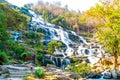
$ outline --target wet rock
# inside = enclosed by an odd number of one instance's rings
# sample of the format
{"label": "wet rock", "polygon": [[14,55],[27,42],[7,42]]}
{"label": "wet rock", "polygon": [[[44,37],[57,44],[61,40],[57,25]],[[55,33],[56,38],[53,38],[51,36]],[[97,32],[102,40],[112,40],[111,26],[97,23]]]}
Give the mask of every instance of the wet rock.
{"label": "wet rock", "polygon": [[111,72],[104,72],[103,74],[103,78],[106,79],[111,79],[112,77],[112,76]]}
{"label": "wet rock", "polygon": [[117,78],[120,79],[120,70],[117,74]]}
{"label": "wet rock", "polygon": [[88,53],[90,53],[88,49],[85,49],[85,54],[88,55],[90,54]]}
{"label": "wet rock", "polygon": [[77,80],[81,78],[81,76],[76,74],[72,74],[71,73],[70,78],[74,79],[78,79]]}
{"label": "wet rock", "polygon": [[2,73],[2,66],[0,64],[0,76]]}
{"label": "wet rock", "polygon": [[8,72],[8,69],[6,65],[5,65],[0,68],[2,68],[2,72],[3,74]]}
{"label": "wet rock", "polygon": [[109,72],[111,72],[113,78],[117,78],[117,70],[115,69],[113,69]]}
{"label": "wet rock", "polygon": [[90,63],[90,61],[87,57],[86,62],[89,63]]}
{"label": "wet rock", "polygon": [[104,75],[101,74],[97,74],[96,77],[98,79],[102,77]]}
{"label": "wet rock", "polygon": [[86,77],[89,78],[96,78],[96,75],[98,75],[94,72],[88,72]]}
{"label": "wet rock", "polygon": [[60,76],[56,78],[58,78],[58,80],[71,80],[71,79],[61,76]]}

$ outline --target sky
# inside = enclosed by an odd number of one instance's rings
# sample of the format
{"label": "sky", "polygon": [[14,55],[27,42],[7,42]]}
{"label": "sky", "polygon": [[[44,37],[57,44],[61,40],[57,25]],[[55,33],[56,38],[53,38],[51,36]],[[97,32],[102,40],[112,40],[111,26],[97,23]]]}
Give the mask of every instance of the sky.
{"label": "sky", "polygon": [[[66,5],[67,4],[70,9],[83,11],[87,10],[91,7],[95,5],[97,3],[98,3],[99,0],[40,0],[43,1],[51,2],[55,1],[59,1],[63,4],[61,5]],[[7,1],[20,7],[24,5],[25,4],[30,3],[34,3],[38,1],[39,0],[7,0]]]}

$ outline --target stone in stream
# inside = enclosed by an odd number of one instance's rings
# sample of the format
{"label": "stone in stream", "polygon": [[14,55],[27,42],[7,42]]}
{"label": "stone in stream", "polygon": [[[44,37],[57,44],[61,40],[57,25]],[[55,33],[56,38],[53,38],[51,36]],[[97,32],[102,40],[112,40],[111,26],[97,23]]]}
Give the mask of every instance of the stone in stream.
{"label": "stone in stream", "polygon": [[117,78],[117,69],[113,69],[109,72],[111,72],[113,78]]}
{"label": "stone in stream", "polygon": [[94,72],[88,72],[86,76],[88,78],[96,78],[96,75],[98,75]]}
{"label": "stone in stream", "polygon": [[104,73],[103,71],[103,79],[111,79],[112,77],[112,76],[111,72],[109,72],[105,71]]}
{"label": "stone in stream", "polygon": [[120,79],[120,70],[117,74],[117,78]]}

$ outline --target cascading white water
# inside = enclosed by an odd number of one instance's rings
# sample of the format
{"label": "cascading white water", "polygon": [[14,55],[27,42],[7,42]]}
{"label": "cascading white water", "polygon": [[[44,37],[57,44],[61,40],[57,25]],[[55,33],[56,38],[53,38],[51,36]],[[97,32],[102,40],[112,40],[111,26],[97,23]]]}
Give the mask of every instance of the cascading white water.
{"label": "cascading white water", "polygon": [[14,41],[18,41],[18,39],[20,35],[20,33],[18,32],[14,32],[13,37],[14,37]]}
{"label": "cascading white water", "polygon": [[[67,48],[65,52],[63,52],[67,54],[67,56],[72,56],[75,51],[75,49],[71,46],[69,45],[71,44],[75,44],[79,46],[77,51],[75,52],[79,53],[75,56],[86,56],[89,60],[91,64],[93,64],[97,62],[100,58],[101,56],[102,58],[103,50],[102,51],[101,46],[96,43],[91,43],[87,42],[85,38],[76,34],[74,31],[66,30],[65,30],[61,27],[60,26],[56,26],[53,24],[48,23],[43,20],[40,15],[36,15],[34,12],[30,11],[29,11],[33,16],[31,22],[31,26],[37,30],[41,28],[42,29],[46,32],[45,37],[46,35],[45,41],[57,40],[63,42],[66,46]],[[72,36],[77,37],[78,40],[76,44],[75,38],[74,41],[70,39],[69,33],[70,34],[72,34]]]}

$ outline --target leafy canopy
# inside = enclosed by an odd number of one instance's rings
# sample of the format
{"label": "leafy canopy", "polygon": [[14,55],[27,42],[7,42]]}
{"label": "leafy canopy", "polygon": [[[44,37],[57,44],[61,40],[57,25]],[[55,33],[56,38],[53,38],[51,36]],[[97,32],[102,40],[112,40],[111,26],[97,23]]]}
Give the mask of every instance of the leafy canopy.
{"label": "leafy canopy", "polygon": [[97,23],[96,33],[96,37],[97,37],[99,42],[103,44],[104,44],[106,50],[113,54],[119,54],[120,52],[120,8],[118,3],[120,3],[119,0],[115,0],[114,2],[110,2],[112,3],[108,5],[107,3],[107,5],[105,4],[99,5],[98,3],[97,5],[86,12],[86,15],[93,18],[94,19],[96,19]]}

